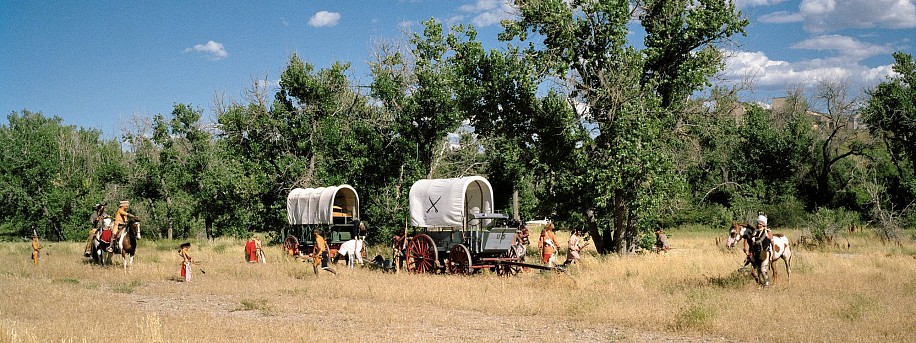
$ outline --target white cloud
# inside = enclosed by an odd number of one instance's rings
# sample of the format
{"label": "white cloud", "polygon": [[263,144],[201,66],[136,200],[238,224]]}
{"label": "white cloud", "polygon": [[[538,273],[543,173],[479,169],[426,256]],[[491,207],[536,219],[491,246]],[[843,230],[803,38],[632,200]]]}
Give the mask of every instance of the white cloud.
{"label": "white cloud", "polygon": [[779,11],[761,16],[760,21],[768,23],[782,23],[803,22],[805,31],[814,32],[827,32],[850,28],[874,28],[901,29],[916,28],[916,1],[910,0],[801,0],[798,12],[793,13],[784,11]]}
{"label": "white cloud", "polygon": [[500,23],[503,19],[510,19],[516,11],[509,1],[503,0],[478,0],[473,4],[463,5],[459,7],[460,11],[473,15],[472,22],[476,27],[483,27]]}
{"label": "white cloud", "polygon": [[738,9],[749,8],[747,7],[765,6],[769,6],[777,4],[786,1],[784,0],[735,0],[735,4]]}
{"label": "white cloud", "polygon": [[190,48],[183,50],[186,52],[201,52],[205,54],[212,60],[217,60],[225,58],[228,56],[228,52],[225,49],[222,43],[215,42],[215,41],[210,40],[204,44],[198,44]]}
{"label": "white cloud", "polygon": [[872,55],[854,51],[847,53],[842,50],[841,46],[861,47],[870,45],[847,37],[836,37],[830,36],[822,38],[816,38],[798,43],[792,47],[802,49],[831,50],[841,54],[833,57],[805,60],[795,62],[772,60],[764,52],[731,52],[726,59],[726,69],[722,76],[728,80],[739,81],[750,80],[754,86],[764,89],[775,89],[779,90],[796,85],[808,87],[816,86],[819,80],[849,80],[854,87],[863,88],[873,86],[882,81],[892,73],[889,65],[874,67],[870,67],[860,64],[861,60]]}
{"label": "white cloud", "polygon": [[807,39],[793,45],[791,48],[802,49],[835,51],[840,56],[851,60],[857,62],[869,57],[885,54],[891,54],[895,50],[892,48],[859,41],[851,37],[839,35],[824,35]]}
{"label": "white cloud", "polygon": [[764,15],[759,18],[760,21],[766,23],[773,23],[778,24],[785,23],[804,22],[804,17],[799,13],[793,13],[785,11],[779,11]]}
{"label": "white cloud", "polygon": [[334,26],[338,23],[341,18],[340,13],[324,11],[319,11],[310,18],[308,22],[309,25],[315,27],[330,27]]}

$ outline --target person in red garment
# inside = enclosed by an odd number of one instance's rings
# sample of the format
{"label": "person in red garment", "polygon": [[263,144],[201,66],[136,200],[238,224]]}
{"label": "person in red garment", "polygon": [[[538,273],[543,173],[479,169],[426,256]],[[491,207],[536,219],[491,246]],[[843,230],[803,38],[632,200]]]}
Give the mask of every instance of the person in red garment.
{"label": "person in red garment", "polygon": [[188,251],[192,243],[187,242],[180,245],[179,255],[182,257],[182,262],[180,271],[180,275],[184,282],[190,282],[192,277],[191,267],[192,259]]}
{"label": "person in red garment", "polygon": [[253,235],[246,243],[245,248],[245,254],[246,258],[249,263],[258,263],[257,248],[257,243]]}

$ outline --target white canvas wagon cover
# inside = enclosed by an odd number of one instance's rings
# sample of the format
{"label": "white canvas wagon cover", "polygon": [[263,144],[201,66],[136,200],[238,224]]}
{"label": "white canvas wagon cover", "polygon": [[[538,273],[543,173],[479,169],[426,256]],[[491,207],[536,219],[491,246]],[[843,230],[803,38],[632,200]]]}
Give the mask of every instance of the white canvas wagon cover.
{"label": "white canvas wagon cover", "polygon": [[484,178],[479,175],[459,178],[443,179],[426,179],[415,182],[410,189],[409,198],[409,205],[412,225],[416,227],[440,227],[463,228],[466,219],[471,220],[469,214],[473,212],[493,213],[493,196],[491,184]]}
{"label": "white canvas wagon cover", "polygon": [[352,186],[345,185],[314,188],[296,188],[291,191],[287,199],[288,222],[292,225],[307,224],[333,224],[335,217],[359,218],[359,201],[358,194]]}

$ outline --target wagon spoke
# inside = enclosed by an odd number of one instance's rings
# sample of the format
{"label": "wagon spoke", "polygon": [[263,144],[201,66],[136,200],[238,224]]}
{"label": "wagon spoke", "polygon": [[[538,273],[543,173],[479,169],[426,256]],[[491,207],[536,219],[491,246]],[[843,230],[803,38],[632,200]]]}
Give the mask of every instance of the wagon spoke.
{"label": "wagon spoke", "polygon": [[468,249],[463,244],[459,244],[454,246],[449,253],[449,259],[448,268],[450,273],[464,275],[470,274],[471,270],[471,258]]}
{"label": "wagon spoke", "polygon": [[411,272],[420,274],[434,271],[436,260],[437,262],[438,257],[435,245],[432,239],[428,236],[424,234],[420,234],[413,238],[408,245],[407,254],[407,269]]}

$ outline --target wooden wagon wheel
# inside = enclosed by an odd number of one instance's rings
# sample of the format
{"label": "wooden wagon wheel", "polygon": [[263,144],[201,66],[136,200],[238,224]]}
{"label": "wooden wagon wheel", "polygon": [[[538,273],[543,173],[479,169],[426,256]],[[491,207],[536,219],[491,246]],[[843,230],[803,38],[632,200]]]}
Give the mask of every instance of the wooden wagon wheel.
{"label": "wooden wagon wheel", "polygon": [[409,272],[421,274],[426,273],[435,272],[436,265],[438,260],[438,255],[435,243],[430,237],[424,234],[418,234],[408,244],[406,255],[406,267]]}
{"label": "wooden wagon wheel", "polygon": [[[517,275],[520,271],[522,267],[514,265],[499,263],[495,268],[498,275],[508,277]],[[503,257],[509,260],[517,262],[521,262],[521,257],[518,252],[515,248],[515,246],[513,246],[503,254]]]}
{"label": "wooden wagon wheel", "polygon": [[294,255],[292,256],[298,255],[298,250],[299,244],[298,240],[295,236],[289,235],[285,240],[283,244],[284,252],[285,254]]}
{"label": "wooden wagon wheel", "polygon": [[449,253],[449,258],[448,269],[451,274],[455,274],[466,275],[472,273],[471,264],[471,258],[468,248],[461,244],[453,246]]}

